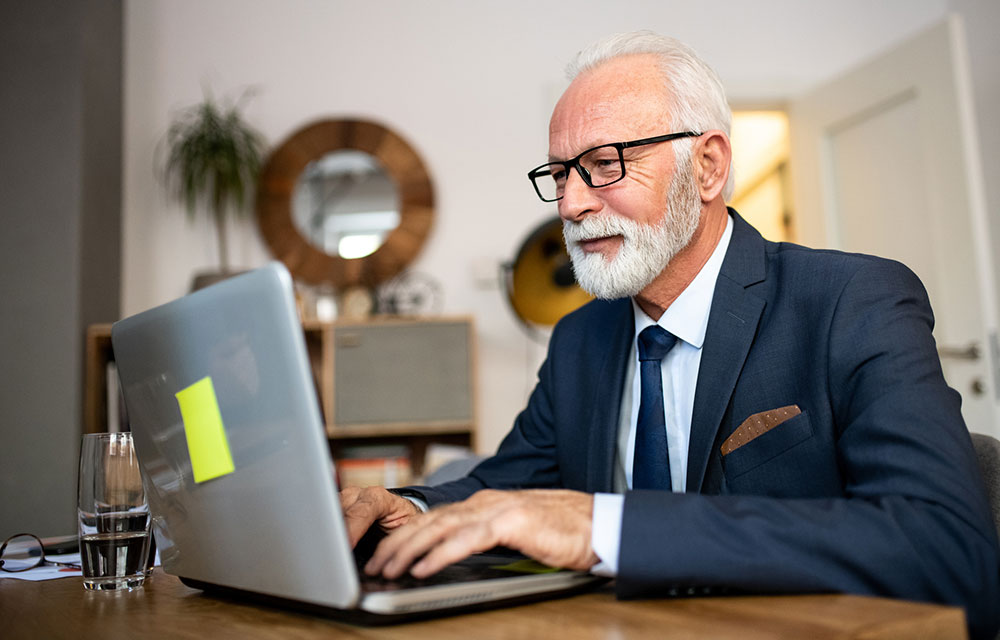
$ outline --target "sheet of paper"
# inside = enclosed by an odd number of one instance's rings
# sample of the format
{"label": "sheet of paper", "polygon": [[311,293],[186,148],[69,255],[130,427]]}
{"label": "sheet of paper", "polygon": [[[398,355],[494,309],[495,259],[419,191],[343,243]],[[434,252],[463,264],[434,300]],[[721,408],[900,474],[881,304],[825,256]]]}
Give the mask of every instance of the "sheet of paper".
{"label": "sheet of paper", "polygon": [[[57,566],[46,564],[27,571],[14,573],[0,572],[0,579],[8,578],[31,581],[40,581],[71,577],[82,577],[82,570],[74,568]],[[53,562],[81,564],[81,556],[79,552],[75,553],[54,555],[46,554],[46,559]],[[160,566],[160,558],[158,550],[154,562],[154,566]]]}
{"label": "sheet of paper", "polygon": [[[0,578],[9,578],[33,581],[38,581],[77,576],[82,578],[82,571],[77,568],[63,567],[46,564],[27,571],[14,573],[0,572]],[[69,554],[51,555],[46,554],[46,559],[55,562],[80,564],[81,560],[80,553],[73,553]]]}

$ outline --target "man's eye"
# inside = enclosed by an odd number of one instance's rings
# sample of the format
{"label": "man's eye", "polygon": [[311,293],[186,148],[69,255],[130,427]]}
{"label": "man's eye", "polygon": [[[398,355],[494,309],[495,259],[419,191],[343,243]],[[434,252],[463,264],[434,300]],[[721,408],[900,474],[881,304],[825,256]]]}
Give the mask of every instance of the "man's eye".
{"label": "man's eye", "polygon": [[566,182],[567,177],[567,173],[566,169],[554,169],[551,173],[552,179],[558,183]]}
{"label": "man's eye", "polygon": [[589,154],[581,160],[581,164],[586,167],[589,171],[605,171],[619,166],[619,155],[612,150],[606,149],[600,149]]}

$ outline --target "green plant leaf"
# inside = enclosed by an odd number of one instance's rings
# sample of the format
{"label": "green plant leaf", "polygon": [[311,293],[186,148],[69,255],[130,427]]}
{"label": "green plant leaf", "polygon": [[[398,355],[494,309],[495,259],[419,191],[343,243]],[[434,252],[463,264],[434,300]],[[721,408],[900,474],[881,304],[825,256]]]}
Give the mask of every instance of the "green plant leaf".
{"label": "green plant leaf", "polygon": [[[219,107],[209,96],[202,103],[188,107],[180,112],[167,131],[167,155],[165,174],[168,192],[175,200],[183,204],[190,219],[195,217],[204,209],[216,222],[220,236],[220,246],[224,248],[224,221],[229,215],[238,218],[248,215],[262,165],[266,146],[263,137],[243,120],[238,106]],[[224,268],[227,262],[227,256],[220,255]]]}

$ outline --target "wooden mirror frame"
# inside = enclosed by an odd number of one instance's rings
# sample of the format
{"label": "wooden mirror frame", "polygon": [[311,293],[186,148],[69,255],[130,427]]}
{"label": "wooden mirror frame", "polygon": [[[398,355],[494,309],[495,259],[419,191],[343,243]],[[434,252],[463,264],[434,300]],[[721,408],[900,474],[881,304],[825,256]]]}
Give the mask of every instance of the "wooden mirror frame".
{"label": "wooden mirror frame", "polygon": [[[313,284],[330,283],[339,290],[358,285],[372,288],[401,272],[418,254],[432,226],[434,197],[430,177],[421,159],[406,141],[389,129],[370,121],[343,119],[318,121],[298,130],[272,152],[261,172],[256,203],[258,225],[264,239],[275,257],[284,263],[295,278]],[[292,195],[299,177],[308,164],[328,153],[343,149],[355,149],[372,154],[396,184],[399,202],[400,223],[386,237],[379,249],[365,257],[349,259],[325,253],[303,236],[295,226],[292,213]]]}

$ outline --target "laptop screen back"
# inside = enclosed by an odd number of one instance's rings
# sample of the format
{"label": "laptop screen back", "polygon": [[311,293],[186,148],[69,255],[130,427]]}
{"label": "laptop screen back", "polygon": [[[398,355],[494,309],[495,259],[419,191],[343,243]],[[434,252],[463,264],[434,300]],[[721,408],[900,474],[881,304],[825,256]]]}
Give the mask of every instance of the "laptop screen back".
{"label": "laptop screen back", "polygon": [[112,342],[135,443],[145,479],[156,538],[165,571],[185,578],[323,605],[348,609],[359,600],[359,587],[353,558],[344,529],[330,456],[307,357],[301,325],[296,313],[290,275],[280,263],[273,263],[116,323],[112,330]]}

